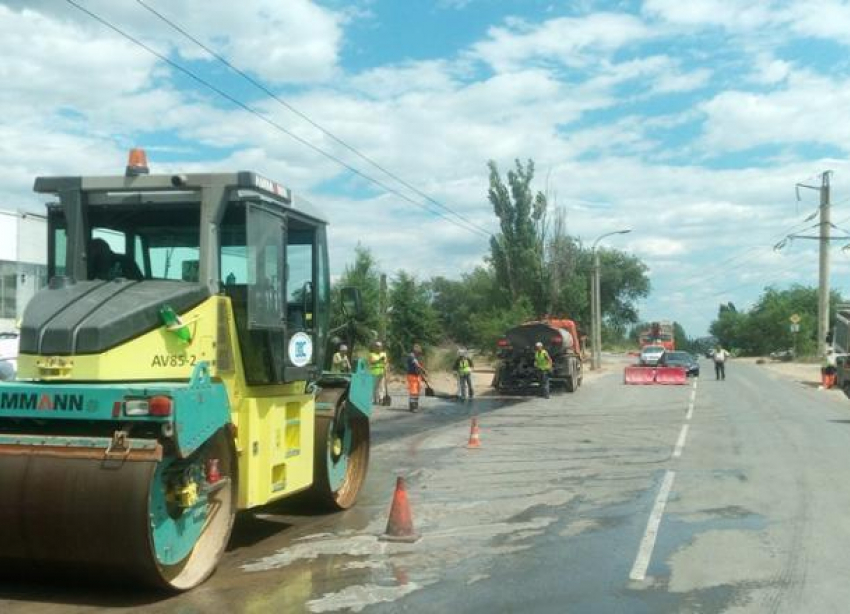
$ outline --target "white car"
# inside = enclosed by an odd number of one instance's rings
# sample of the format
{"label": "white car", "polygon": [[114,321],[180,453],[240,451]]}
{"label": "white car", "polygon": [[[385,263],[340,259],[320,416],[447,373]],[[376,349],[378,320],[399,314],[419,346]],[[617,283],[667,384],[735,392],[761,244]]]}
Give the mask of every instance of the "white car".
{"label": "white car", "polygon": [[663,346],[650,345],[642,348],[640,354],[640,363],[644,365],[657,365],[659,361],[666,351]]}
{"label": "white car", "polygon": [[0,381],[14,379],[17,368],[17,360],[19,343],[17,333],[0,333]]}

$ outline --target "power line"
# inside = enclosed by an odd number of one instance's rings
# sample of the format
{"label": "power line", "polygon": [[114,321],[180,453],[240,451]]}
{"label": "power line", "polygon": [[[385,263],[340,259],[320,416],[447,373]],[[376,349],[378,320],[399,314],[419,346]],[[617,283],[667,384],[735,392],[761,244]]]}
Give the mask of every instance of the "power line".
{"label": "power line", "polygon": [[183,66],[157,51],[104,18],[79,4],[74,0],[65,0],[66,2],[126,39],[220,96],[236,106],[244,110],[293,139],[350,171],[360,177],[376,185],[388,193],[395,195],[402,199],[467,231],[489,238],[491,234],[467,223],[463,223],[416,201],[381,181],[359,170],[341,159],[298,136],[277,122],[261,113]]}
{"label": "power line", "polygon": [[[728,288],[719,292],[714,293],[709,296],[715,297],[724,295],[739,289],[752,286],[752,282],[748,282],[743,284]],[[775,276],[779,274],[790,272],[795,269],[799,268],[797,264],[795,263],[790,266],[773,272],[774,274],[773,281],[779,281]]]}
{"label": "power line", "polygon": [[229,69],[237,74],[284,107],[313,126],[325,135],[375,168],[429,202],[466,223],[490,235],[487,229],[470,220],[453,209],[436,200],[351,145],[328,130],[274,92],[262,83],[232,63],[226,58],[211,48],[174,21],[147,4],[144,0],[135,0],[138,4],[179,33],[205,51]]}
{"label": "power line", "polygon": [[[739,269],[748,265],[748,262],[744,262],[735,266],[723,268],[705,277],[695,277],[690,282],[686,282],[680,286],[680,289],[688,289]],[[757,244],[747,247],[743,251],[733,255],[726,259],[711,266],[715,267],[723,267],[751,253],[768,248],[762,244]],[[807,219],[793,224],[787,231],[772,236],[776,238],[784,238],[791,234],[805,230],[798,227],[806,223]],[[833,206],[850,201],[850,196],[832,204]],[[840,224],[850,221],[850,215],[848,217],[838,221],[836,224]]]}

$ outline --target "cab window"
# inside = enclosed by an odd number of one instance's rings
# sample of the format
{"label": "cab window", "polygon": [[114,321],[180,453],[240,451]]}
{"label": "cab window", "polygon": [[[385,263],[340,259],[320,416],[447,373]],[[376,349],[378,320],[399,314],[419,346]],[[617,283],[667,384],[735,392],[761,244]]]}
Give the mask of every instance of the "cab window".
{"label": "cab window", "polygon": [[287,320],[293,332],[300,330],[312,330],[314,326],[314,280],[315,270],[314,255],[315,229],[311,227],[300,226],[298,222],[293,220],[287,233],[286,256],[288,271],[286,292],[287,296]]}

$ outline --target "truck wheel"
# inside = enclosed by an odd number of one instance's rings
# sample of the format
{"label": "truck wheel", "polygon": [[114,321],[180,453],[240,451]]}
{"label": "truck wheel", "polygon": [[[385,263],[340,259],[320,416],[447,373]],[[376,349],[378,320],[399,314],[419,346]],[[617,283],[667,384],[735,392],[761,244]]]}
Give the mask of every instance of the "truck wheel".
{"label": "truck wheel", "polygon": [[502,393],[503,366],[496,369],[493,380],[491,386],[499,392]]}

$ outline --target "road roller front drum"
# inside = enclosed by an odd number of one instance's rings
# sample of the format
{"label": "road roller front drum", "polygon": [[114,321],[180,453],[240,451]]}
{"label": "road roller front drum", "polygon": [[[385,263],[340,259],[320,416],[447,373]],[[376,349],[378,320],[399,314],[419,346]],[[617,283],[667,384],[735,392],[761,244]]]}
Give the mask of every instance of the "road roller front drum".
{"label": "road roller front drum", "polygon": [[[42,454],[0,455],[0,492],[4,492],[4,503],[0,507],[0,569],[11,569],[38,577],[51,572],[96,581],[124,582],[181,591],[197,586],[213,572],[229,540],[236,509],[236,458],[234,444],[226,429],[221,429],[189,459],[166,457],[159,461],[82,458],[78,455]],[[215,459],[214,483],[209,483],[208,460]]]}

